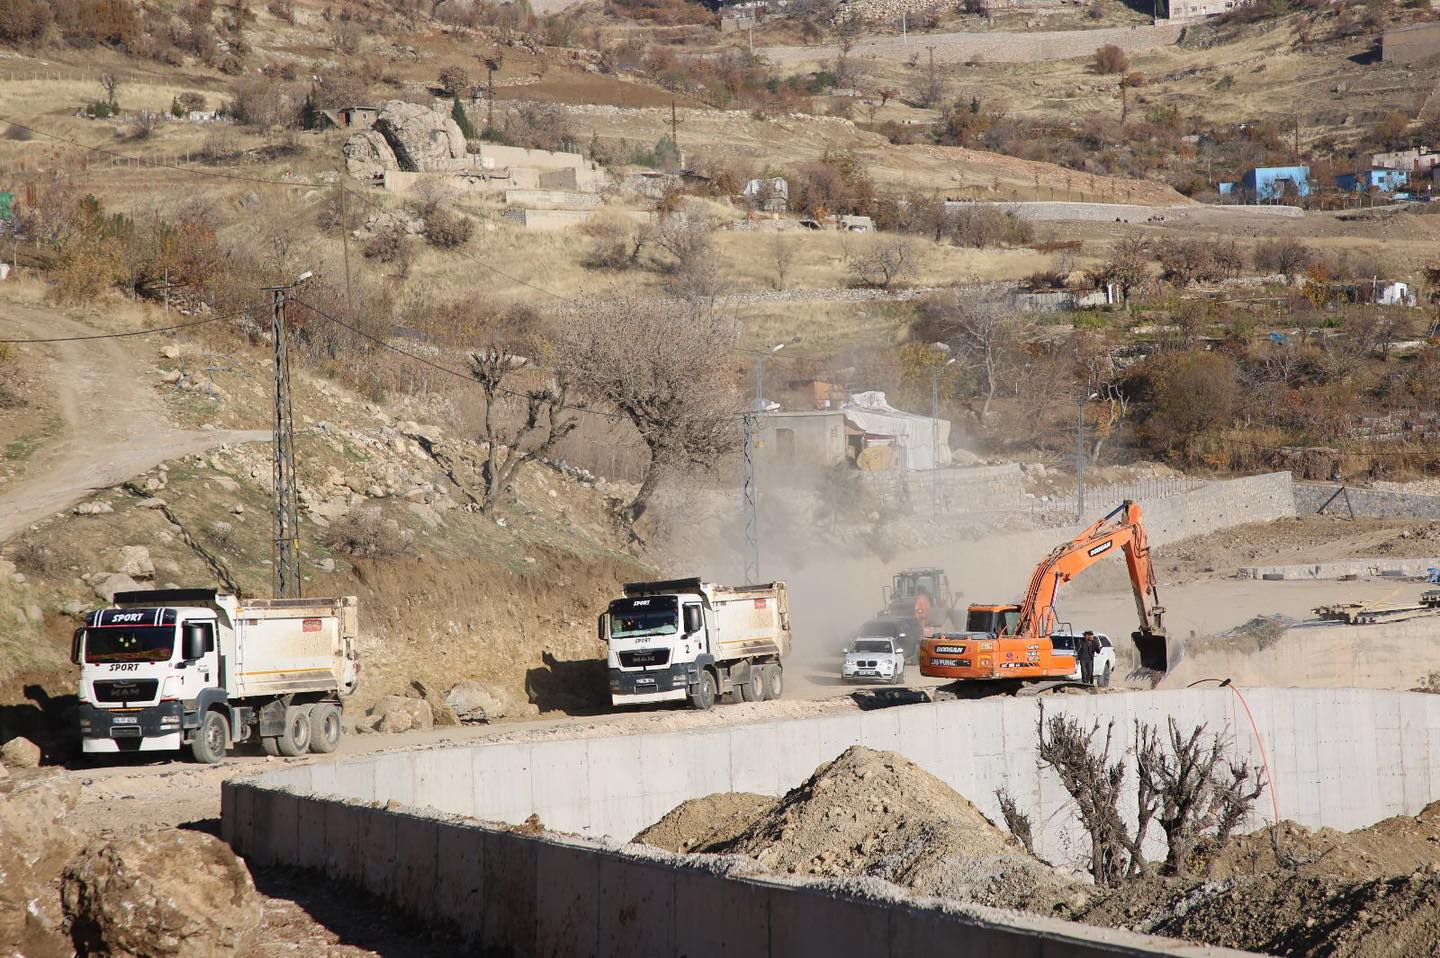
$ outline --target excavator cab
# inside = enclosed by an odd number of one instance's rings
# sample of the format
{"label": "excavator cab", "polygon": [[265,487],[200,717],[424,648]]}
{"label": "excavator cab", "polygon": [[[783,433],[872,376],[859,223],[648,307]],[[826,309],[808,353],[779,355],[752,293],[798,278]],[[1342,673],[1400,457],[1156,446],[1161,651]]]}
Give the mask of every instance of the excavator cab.
{"label": "excavator cab", "polygon": [[972,633],[987,633],[997,636],[1003,633],[1013,635],[1019,623],[1021,607],[1017,605],[971,605],[967,612],[965,631]]}

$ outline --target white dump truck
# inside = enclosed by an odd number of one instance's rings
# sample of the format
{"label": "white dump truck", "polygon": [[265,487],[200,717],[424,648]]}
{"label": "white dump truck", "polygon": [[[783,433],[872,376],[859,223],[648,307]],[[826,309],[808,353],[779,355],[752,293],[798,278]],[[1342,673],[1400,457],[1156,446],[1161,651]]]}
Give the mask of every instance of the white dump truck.
{"label": "white dump truck", "polygon": [[599,637],[608,644],[609,686],[613,705],[688,700],[695,709],[709,709],[720,695],[733,694],[747,702],[779,698],[783,691],[782,657],[789,653],[790,631],[787,588],[783,582],[729,587],[690,579],[625,584],[623,598],[613,600],[599,621]]}
{"label": "white dump truck", "polygon": [[359,672],[356,598],[243,599],[207,588],[118,592],[111,607],[90,612],[72,640],[72,659],[80,665],[79,718],[83,749],[87,754],[188,750],[199,763],[219,763],[231,743],[258,739],[267,753],[286,755],[334,751],[340,738],[340,697],[354,691]]}

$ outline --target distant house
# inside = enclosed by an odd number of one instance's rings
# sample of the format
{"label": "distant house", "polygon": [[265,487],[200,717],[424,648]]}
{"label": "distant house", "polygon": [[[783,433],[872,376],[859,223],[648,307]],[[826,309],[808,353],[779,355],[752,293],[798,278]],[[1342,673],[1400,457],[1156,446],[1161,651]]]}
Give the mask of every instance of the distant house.
{"label": "distant house", "polygon": [[854,232],[870,232],[874,230],[873,220],[869,216],[853,215],[843,215],[838,218],[838,230]]}
{"label": "distant house", "polygon": [[1337,187],[1344,192],[1367,192],[1373,189],[1387,194],[1394,193],[1409,183],[1409,174],[1407,170],[1378,168],[1360,172],[1340,175],[1336,178]]}
{"label": "distant house", "polygon": [[379,115],[380,111],[378,107],[360,106],[345,107],[321,111],[321,116],[330,123],[336,127],[344,129],[367,130],[372,127]]}
{"label": "distant house", "polygon": [[1236,195],[1239,184],[1232,182],[1221,182],[1217,184],[1217,191],[1219,195],[1225,196]]}
{"label": "distant house", "polygon": [[1373,154],[1371,158],[1371,168],[1403,170],[1413,173],[1428,172],[1440,164],[1440,153],[1435,153],[1424,147]]}
{"label": "distant house", "polygon": [[1247,200],[1254,203],[1277,202],[1291,196],[1305,197],[1310,194],[1309,166],[1287,166],[1283,167],[1262,167],[1253,169],[1245,173],[1242,179],[1242,190]]}

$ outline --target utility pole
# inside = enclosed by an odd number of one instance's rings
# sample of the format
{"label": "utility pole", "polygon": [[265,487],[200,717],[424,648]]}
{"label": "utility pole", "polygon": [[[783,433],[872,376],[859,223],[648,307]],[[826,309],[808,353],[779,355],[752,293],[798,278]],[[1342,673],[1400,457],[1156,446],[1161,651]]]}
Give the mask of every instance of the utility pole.
{"label": "utility pole", "polygon": [[902,42],[908,44],[908,29],[907,12],[902,9]]}
{"label": "utility pole", "polygon": [[[931,472],[932,518],[938,521],[941,510],[939,443],[939,424],[940,420],[938,396],[938,386],[940,378],[946,368],[957,360],[952,357],[943,364],[931,367],[931,411],[932,461]],[[938,348],[945,344],[936,344]]]}
{"label": "utility pole", "polygon": [[671,140],[677,154],[677,162],[679,158],[678,127],[679,124],[676,105],[676,101],[672,97],[670,122],[671,132]]}
{"label": "utility pole", "polygon": [[351,292],[351,272],[349,242],[349,232],[346,199],[347,190],[342,179],[343,175],[337,169],[337,186],[339,193],[339,199],[343,254],[345,274],[345,284],[347,305],[353,307],[353,300]]}
{"label": "utility pole", "polygon": [[307,271],[292,285],[265,288],[272,294],[272,319],[274,398],[272,472],[273,484],[273,591],[276,598],[300,597],[299,538],[291,383],[285,311],[287,293],[311,276]]}
{"label": "utility pole", "polygon": [[781,351],[787,344],[783,342],[774,346],[766,353],[757,354],[755,372],[755,394],[751,411],[742,415],[742,510],[744,515],[745,531],[744,582],[757,583],[760,578],[760,553],[758,507],[759,496],[755,452],[763,444],[759,438],[760,418],[764,411],[763,384],[763,364],[766,356]]}
{"label": "utility pole", "polygon": [[1077,401],[1076,442],[1076,451],[1075,455],[1077,484],[1076,511],[1077,522],[1083,522],[1085,515],[1084,472],[1087,458],[1084,446],[1084,409],[1089,387],[1087,383],[1080,392]]}

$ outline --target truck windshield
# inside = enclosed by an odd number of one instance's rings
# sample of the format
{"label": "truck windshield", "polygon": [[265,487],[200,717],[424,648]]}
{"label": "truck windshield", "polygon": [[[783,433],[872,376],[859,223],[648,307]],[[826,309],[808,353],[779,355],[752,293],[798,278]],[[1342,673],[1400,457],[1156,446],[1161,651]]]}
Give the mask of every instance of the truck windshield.
{"label": "truck windshield", "polygon": [[890,640],[882,639],[861,639],[854,642],[853,651],[859,653],[888,653],[892,652],[892,646]]}
{"label": "truck windshield", "polygon": [[610,638],[627,638],[643,636],[676,634],[678,624],[678,615],[674,608],[668,609],[652,609],[629,611],[618,614],[612,614],[610,620]]}
{"label": "truck windshield", "polygon": [[91,663],[128,662],[161,662],[170,660],[173,651],[175,632],[174,627],[107,627],[86,629],[84,639],[85,661]]}

